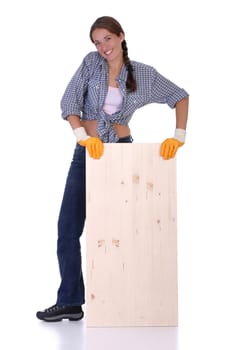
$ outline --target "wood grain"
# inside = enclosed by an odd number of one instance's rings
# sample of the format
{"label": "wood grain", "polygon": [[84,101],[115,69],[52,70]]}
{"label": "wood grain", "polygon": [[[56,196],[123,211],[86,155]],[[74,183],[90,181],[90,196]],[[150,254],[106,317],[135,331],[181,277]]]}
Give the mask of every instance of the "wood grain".
{"label": "wood grain", "polygon": [[105,144],[104,156],[99,160],[92,159],[87,155],[87,173],[86,177],[87,199],[86,240],[86,274],[86,299],[87,327],[144,326],[176,326],[178,322],[177,254],[176,163],[175,159],[165,161],[159,155],[159,144]]}

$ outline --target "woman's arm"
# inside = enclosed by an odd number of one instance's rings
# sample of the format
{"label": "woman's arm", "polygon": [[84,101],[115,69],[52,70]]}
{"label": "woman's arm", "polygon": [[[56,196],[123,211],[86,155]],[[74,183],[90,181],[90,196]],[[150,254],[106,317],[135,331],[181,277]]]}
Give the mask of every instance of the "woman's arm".
{"label": "woman's arm", "polygon": [[165,159],[167,159],[174,158],[179,147],[180,147],[185,143],[186,131],[188,116],[188,107],[189,99],[190,98],[186,97],[181,100],[177,102],[175,106],[176,110],[176,125],[175,134],[173,138],[166,139],[161,145],[160,151],[160,155]]}
{"label": "woman's arm", "polygon": [[187,97],[183,99],[176,103],[176,128],[178,129],[182,129],[186,130],[188,117],[188,108],[189,98]]}
{"label": "woman's arm", "polygon": [[68,121],[70,125],[73,130],[82,126],[81,124],[80,117],[77,115],[69,115],[67,118]]}

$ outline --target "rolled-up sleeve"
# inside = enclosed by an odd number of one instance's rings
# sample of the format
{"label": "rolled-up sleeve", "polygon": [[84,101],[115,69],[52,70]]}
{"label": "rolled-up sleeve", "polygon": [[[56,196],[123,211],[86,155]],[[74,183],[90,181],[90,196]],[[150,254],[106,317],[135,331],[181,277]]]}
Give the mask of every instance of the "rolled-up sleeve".
{"label": "rolled-up sleeve", "polygon": [[189,96],[189,94],[182,88],[181,88],[168,79],[166,78],[155,70],[153,68],[152,72],[153,80],[152,78],[151,94],[151,98],[153,102],[162,103],[166,103],[172,108],[174,108],[177,102]]}
{"label": "rolled-up sleeve", "polygon": [[61,104],[60,104],[62,112],[62,118],[65,119],[70,115],[76,115],[81,116],[83,109],[84,102],[89,76],[89,71],[84,58],[82,63],[77,70],[68,84],[66,89],[61,100]]}

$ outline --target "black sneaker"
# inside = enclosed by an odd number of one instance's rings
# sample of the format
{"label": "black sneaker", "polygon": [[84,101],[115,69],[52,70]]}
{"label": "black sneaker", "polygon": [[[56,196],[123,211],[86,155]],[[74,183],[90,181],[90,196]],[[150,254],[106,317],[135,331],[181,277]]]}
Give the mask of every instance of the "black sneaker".
{"label": "black sneaker", "polygon": [[71,321],[77,321],[82,319],[84,315],[83,311],[81,306],[64,306],[56,304],[48,308],[43,311],[38,311],[36,315],[38,319],[49,322],[55,322],[60,321],[64,319],[68,319]]}

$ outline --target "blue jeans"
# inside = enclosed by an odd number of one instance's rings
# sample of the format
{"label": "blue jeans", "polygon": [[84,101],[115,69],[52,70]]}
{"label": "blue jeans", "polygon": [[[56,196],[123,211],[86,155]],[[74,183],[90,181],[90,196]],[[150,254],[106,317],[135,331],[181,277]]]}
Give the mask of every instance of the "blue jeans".
{"label": "blue jeans", "polygon": [[[61,279],[61,283],[57,293],[57,304],[62,305],[81,305],[85,303],[85,290],[82,269],[82,262],[80,240],[84,227],[86,215],[85,161],[85,148],[77,144],[70,167],[67,178],[62,202],[58,222],[58,229],[57,252],[60,273]],[[133,142],[132,136],[127,136],[129,137],[120,138],[118,142],[121,143],[129,143]]]}

